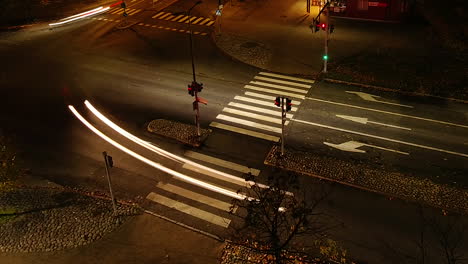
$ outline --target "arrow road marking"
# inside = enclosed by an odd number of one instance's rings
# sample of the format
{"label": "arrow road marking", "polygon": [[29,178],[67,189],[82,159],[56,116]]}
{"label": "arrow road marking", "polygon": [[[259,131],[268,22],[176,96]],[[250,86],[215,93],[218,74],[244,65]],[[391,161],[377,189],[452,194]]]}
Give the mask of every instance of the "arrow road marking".
{"label": "arrow road marking", "polygon": [[411,118],[424,121],[437,123],[446,125],[455,126],[463,128],[468,128],[468,125],[464,125],[438,120],[414,116],[397,113],[385,111],[369,108],[353,105],[336,102],[324,100],[316,98],[310,97],[306,97],[305,99],[326,103],[342,106],[365,110],[370,111],[387,114],[404,117],[409,118]]}
{"label": "arrow road marking", "polygon": [[355,122],[363,124],[367,124],[368,123],[380,125],[395,128],[407,130],[412,130],[409,128],[392,125],[387,124],[378,122],[370,121],[366,118],[358,117],[343,115],[335,115],[338,117]]}
{"label": "arrow road marking", "polygon": [[413,106],[406,105],[394,103],[377,100],[374,98],[380,98],[380,96],[373,95],[361,92],[349,91],[345,91],[348,93],[355,94],[362,98],[363,99],[369,101],[382,103],[387,104],[400,106],[404,107],[413,108]]}
{"label": "arrow road marking", "polygon": [[384,150],[393,152],[405,155],[409,155],[409,153],[381,147],[369,144],[367,144],[355,141],[350,141],[343,143],[339,144],[335,144],[327,142],[323,142],[324,144],[337,149],[350,152],[364,153],[367,151],[356,149],[363,146],[366,146]]}
{"label": "arrow road marking", "polygon": [[350,133],[374,138],[392,142],[398,143],[421,148],[451,154],[468,158],[468,154],[445,150],[432,147],[403,141],[378,136],[359,132],[340,128],[325,125],[292,118],[291,121],[294,121],[306,124],[334,130]]}

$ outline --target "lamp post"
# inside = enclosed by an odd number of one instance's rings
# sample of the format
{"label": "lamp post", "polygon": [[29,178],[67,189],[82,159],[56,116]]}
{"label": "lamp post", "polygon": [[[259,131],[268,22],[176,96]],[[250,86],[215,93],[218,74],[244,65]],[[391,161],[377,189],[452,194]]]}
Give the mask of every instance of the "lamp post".
{"label": "lamp post", "polygon": [[[200,0],[195,3],[187,12],[187,14],[189,18],[189,27],[190,35],[189,33],[190,49],[191,63],[192,67],[193,83],[196,83],[195,64],[194,62],[193,47],[192,33],[193,33],[191,25],[192,17],[191,19],[190,14],[193,8],[198,5],[202,3],[202,1]],[[195,118],[196,125],[197,129],[197,136],[200,137],[201,135],[200,131],[199,114],[198,95],[198,91],[199,90],[195,89],[194,94],[195,94],[195,98],[194,107],[196,111]]]}

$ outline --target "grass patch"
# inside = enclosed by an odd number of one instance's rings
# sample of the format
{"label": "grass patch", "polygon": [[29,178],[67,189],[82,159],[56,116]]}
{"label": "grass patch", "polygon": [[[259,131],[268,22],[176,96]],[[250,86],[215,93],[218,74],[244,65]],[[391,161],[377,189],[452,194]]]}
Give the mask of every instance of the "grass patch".
{"label": "grass patch", "polygon": [[17,217],[14,215],[7,215],[5,216],[0,216],[0,224],[4,224],[10,221],[11,221]]}

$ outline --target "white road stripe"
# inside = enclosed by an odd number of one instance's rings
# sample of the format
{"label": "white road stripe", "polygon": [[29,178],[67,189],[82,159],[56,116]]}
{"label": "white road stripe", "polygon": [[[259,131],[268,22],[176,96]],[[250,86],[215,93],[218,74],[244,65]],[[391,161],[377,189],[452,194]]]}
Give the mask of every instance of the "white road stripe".
{"label": "white road stripe", "polygon": [[180,20],[176,22],[182,23],[189,18],[188,16],[185,16]]}
{"label": "white road stripe", "polygon": [[167,13],[162,16],[158,17],[158,19],[163,19],[168,16],[172,14],[171,13]]}
{"label": "white road stripe", "polygon": [[210,22],[206,24],[206,26],[210,26],[214,23],[216,22],[214,21],[210,21]]}
{"label": "white road stripe", "polygon": [[332,104],[360,109],[377,112],[382,113],[399,116],[410,118],[437,123],[454,126],[465,128],[468,128],[468,125],[463,125],[449,122],[420,117],[408,115],[397,113],[385,111],[369,108],[358,106],[341,103],[330,101],[315,98],[309,97],[306,98],[306,99]]}
{"label": "white road stripe", "polygon": [[134,10],[128,13],[128,15],[134,15],[142,11],[140,10],[142,9],[138,9]]}
{"label": "white road stripe", "polygon": [[330,126],[311,122],[305,121],[304,120],[292,119],[293,120],[297,122],[329,129],[345,132],[369,137],[383,140],[398,143],[415,147],[437,151],[441,152],[460,156],[464,157],[468,157],[468,154],[451,151],[437,148],[408,142],[378,136],[359,132]]}
{"label": "white road stripe", "polygon": [[[250,92],[245,92],[244,94],[246,95],[255,97],[269,100],[274,101],[276,98],[273,96],[272,96],[261,94]],[[295,105],[299,105],[302,103],[299,101],[292,100],[292,104]]]}
{"label": "white road stripe", "polygon": [[171,14],[171,15],[165,18],[164,20],[170,20],[176,17],[174,16]]}
{"label": "white road stripe", "polygon": [[260,170],[252,168],[232,162],[224,160],[214,157],[206,155],[201,153],[190,151],[186,151],[185,156],[195,159],[203,161],[216,165],[233,170],[243,173],[250,173],[255,176],[259,176]]}
{"label": "white road stripe", "polygon": [[[250,118],[256,119],[264,121],[281,125],[282,121],[281,118],[274,118],[249,112],[233,109],[234,108],[225,107],[224,109],[223,107],[223,112],[243,116]],[[286,120],[285,125],[288,125],[289,121],[287,121]]]}
{"label": "white road stripe", "polygon": [[193,21],[194,20],[198,18],[196,17],[192,16],[194,17],[192,17],[184,23],[188,23],[187,24],[190,22],[191,24]]}
{"label": "white road stripe", "polygon": [[177,201],[171,199],[152,192],[145,198],[150,200],[163,205],[167,207],[172,208],[192,216],[206,221],[220,226],[226,228],[228,227],[231,221],[230,219],[227,219],[214,214]]}
{"label": "white road stripe", "polygon": [[261,88],[249,85],[245,85],[244,88],[263,92],[270,93],[278,95],[283,95],[297,98],[301,99],[305,99],[305,96],[292,93],[286,92],[270,89]]}
{"label": "white road stripe", "polygon": [[309,92],[306,90],[295,88],[289,87],[281,85],[272,84],[263,82],[253,81],[248,82],[255,85],[265,86],[268,87],[277,88],[282,90],[286,90],[301,93],[306,94]]}
{"label": "white road stripe", "polygon": [[200,23],[199,24],[199,25],[203,25],[212,19],[208,18],[206,18],[205,20]]}
{"label": "white road stripe", "polygon": [[[278,111],[275,111],[263,108],[257,107],[239,103],[231,102],[227,105],[249,110],[258,112],[275,116],[279,116],[277,117],[281,118],[281,110],[282,109],[278,108]],[[291,114],[286,113],[286,117],[288,118],[292,118],[294,116]]]}
{"label": "white road stripe", "polygon": [[[202,169],[193,165],[187,164],[185,163],[182,167],[182,168],[206,175],[210,177],[234,184],[242,187],[251,188],[250,184],[246,183],[245,179],[243,178],[233,176],[233,178],[227,178],[223,176],[213,172]],[[224,188],[235,192],[239,189],[234,190],[234,189],[227,188],[223,186],[219,188]],[[216,184],[210,183],[214,185]],[[238,178],[238,180],[235,179]]]}
{"label": "white road stripe", "polygon": [[192,24],[197,24],[199,21],[204,19],[204,17],[199,17],[198,19],[192,22]]}
{"label": "white road stripe", "polygon": [[162,15],[166,13],[164,12],[159,12],[159,13],[153,16],[152,18],[157,18]]}
{"label": "white road stripe", "polygon": [[[248,102],[253,103],[270,107],[277,108],[276,104],[275,106],[274,103],[274,99],[271,101],[264,101],[251,98],[240,96],[236,96],[235,95],[234,100],[238,100]],[[297,111],[297,107],[292,107],[291,111]]]}
{"label": "white road stripe", "polygon": [[178,15],[178,16],[172,19],[171,21],[175,21],[179,19],[185,15]]}
{"label": "white road stripe", "polygon": [[157,185],[157,187],[165,191],[188,198],[195,201],[206,204],[212,207],[225,211],[229,211],[231,206],[231,204],[205,195],[194,192],[178,186],[170,184],[164,184],[160,182]]}
{"label": "white road stripe", "polygon": [[294,86],[301,87],[309,89],[311,87],[310,85],[293,82],[281,80],[266,77],[256,76],[253,78],[255,79],[272,82],[284,84]]}
{"label": "white road stripe", "polygon": [[316,81],[312,80],[301,78],[289,76],[277,74],[266,72],[261,72],[258,74],[262,75],[274,77],[278,77],[279,78],[292,80],[304,82],[309,83],[316,83],[314,82]]}
{"label": "white road stripe", "polygon": [[223,114],[219,114],[216,118],[219,119],[235,123],[241,124],[247,126],[256,128],[272,132],[278,133],[280,134],[281,133],[281,129],[279,128],[266,125],[246,120],[233,117],[224,115]]}
{"label": "white road stripe", "polygon": [[209,126],[237,133],[254,137],[271,141],[275,142],[279,142],[280,138],[278,137],[262,133],[255,131],[249,130],[242,128],[237,127],[219,123],[215,122],[213,122],[209,124],[211,125]]}

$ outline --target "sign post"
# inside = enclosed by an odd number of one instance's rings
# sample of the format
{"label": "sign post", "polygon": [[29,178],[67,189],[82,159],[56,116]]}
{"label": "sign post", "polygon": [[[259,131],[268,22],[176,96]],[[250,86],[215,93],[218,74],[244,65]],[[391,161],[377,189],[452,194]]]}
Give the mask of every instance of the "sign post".
{"label": "sign post", "polygon": [[105,164],[105,168],[108,182],[111,198],[113,207],[114,215],[115,216],[117,216],[117,208],[116,203],[113,192],[112,187],[110,175],[110,168],[113,167],[113,161],[111,156],[107,155],[107,154],[105,151],[102,153],[104,158]]}

